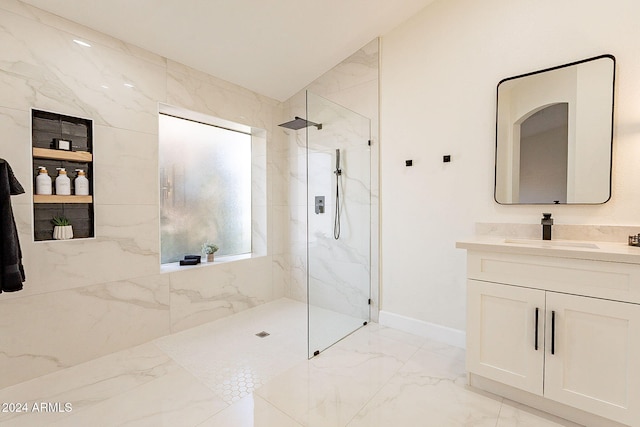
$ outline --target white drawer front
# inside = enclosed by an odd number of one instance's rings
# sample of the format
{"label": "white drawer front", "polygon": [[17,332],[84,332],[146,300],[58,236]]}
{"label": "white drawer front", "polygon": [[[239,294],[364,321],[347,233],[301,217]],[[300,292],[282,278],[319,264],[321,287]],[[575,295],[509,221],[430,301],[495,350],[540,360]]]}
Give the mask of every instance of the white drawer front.
{"label": "white drawer front", "polygon": [[468,277],[472,279],[555,291],[560,292],[635,303],[640,303],[640,265],[597,261],[538,256],[502,254],[502,253],[468,251]]}

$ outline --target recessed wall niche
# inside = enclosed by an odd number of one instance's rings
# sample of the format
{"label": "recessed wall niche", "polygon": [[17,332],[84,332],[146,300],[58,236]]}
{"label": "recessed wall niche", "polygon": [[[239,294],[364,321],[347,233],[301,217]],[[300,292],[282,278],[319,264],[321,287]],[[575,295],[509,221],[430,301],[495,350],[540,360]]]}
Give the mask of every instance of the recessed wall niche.
{"label": "recessed wall niche", "polygon": [[[32,141],[34,241],[53,240],[54,225],[52,221],[54,217],[64,217],[73,226],[73,239],[94,237],[93,162],[93,125],[92,120],[32,109]],[[70,181],[70,194],[57,194],[55,180],[63,167]],[[41,171],[44,167],[51,180],[51,194],[38,194],[37,178]],[[88,191],[82,191],[80,180],[76,185],[76,178],[81,174],[82,170],[88,182]]]}

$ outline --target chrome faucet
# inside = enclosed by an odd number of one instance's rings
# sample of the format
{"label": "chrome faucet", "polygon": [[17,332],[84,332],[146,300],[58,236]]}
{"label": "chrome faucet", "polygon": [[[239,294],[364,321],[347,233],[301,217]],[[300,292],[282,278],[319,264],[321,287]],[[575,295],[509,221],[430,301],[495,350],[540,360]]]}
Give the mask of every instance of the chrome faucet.
{"label": "chrome faucet", "polygon": [[551,230],[554,220],[551,218],[552,214],[550,213],[543,213],[543,217],[541,221],[542,227],[543,228],[542,233],[542,239],[545,240],[551,240]]}

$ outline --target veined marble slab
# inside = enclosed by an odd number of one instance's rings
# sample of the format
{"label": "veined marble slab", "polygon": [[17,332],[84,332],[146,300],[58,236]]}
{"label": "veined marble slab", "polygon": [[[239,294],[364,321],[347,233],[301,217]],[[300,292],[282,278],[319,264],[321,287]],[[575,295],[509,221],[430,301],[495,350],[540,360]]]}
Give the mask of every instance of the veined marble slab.
{"label": "veined marble slab", "polygon": [[484,251],[543,256],[616,262],[640,264],[640,247],[634,247],[624,243],[565,240],[552,240],[548,241],[529,239],[515,239],[490,236],[492,237],[482,237],[456,242],[456,248],[478,251]]}

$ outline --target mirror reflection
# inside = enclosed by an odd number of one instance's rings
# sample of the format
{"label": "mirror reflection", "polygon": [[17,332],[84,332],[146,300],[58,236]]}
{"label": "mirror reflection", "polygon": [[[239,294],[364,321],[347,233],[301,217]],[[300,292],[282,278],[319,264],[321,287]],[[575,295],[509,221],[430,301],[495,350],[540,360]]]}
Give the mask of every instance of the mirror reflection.
{"label": "mirror reflection", "polygon": [[496,162],[495,200],[502,204],[597,204],[606,202],[611,196],[611,157],[615,60],[610,54],[505,79],[498,84],[497,93]]}

